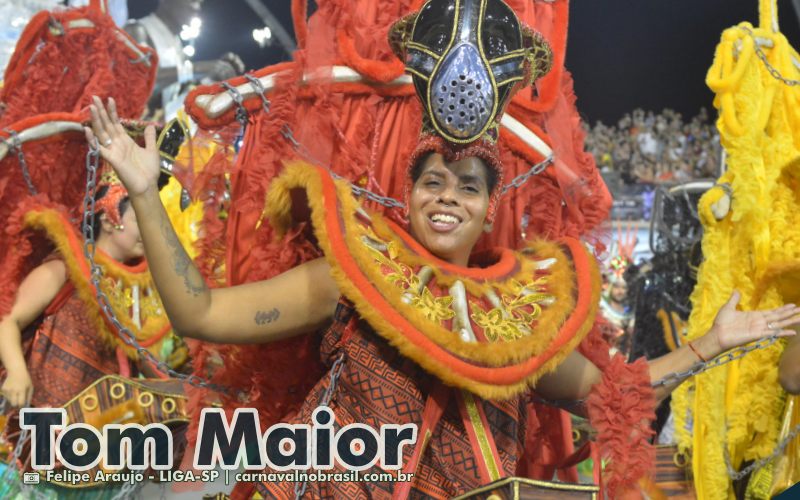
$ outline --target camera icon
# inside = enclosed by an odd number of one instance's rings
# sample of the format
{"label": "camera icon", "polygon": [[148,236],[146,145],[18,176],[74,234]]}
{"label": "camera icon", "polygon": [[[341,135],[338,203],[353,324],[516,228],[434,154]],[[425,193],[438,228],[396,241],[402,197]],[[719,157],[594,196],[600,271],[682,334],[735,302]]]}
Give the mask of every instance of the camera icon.
{"label": "camera icon", "polygon": [[36,472],[25,472],[23,475],[23,483],[27,485],[38,485],[40,482],[40,475]]}

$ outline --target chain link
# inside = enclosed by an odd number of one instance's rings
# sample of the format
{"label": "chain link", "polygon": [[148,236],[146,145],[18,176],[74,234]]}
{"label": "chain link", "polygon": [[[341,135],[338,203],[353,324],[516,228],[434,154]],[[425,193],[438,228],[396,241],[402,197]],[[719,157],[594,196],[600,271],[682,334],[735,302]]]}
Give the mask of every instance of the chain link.
{"label": "chain link", "polygon": [[[17,442],[9,460],[8,465],[0,476],[0,488],[3,488],[3,492],[11,496],[9,491],[5,490],[4,486],[16,483],[17,486],[26,498],[33,498],[42,499],[46,497],[44,493],[32,488],[23,482],[20,476],[20,467],[21,457],[25,447],[29,440],[29,430],[24,428],[20,427],[20,433],[17,439]],[[7,400],[0,395],[0,415],[5,415],[8,408]]]}
{"label": "chain link", "polygon": [[[772,336],[749,345],[737,348],[721,355],[708,362],[699,362],[692,366],[689,370],[670,374],[652,384],[654,388],[665,386],[682,381],[712,368],[718,367],[741,358],[753,351],[770,347],[777,341],[778,336]],[[727,445],[723,444],[723,450],[728,476],[735,481],[739,480],[756,470],[760,469],[774,460],[782,454],[788,444],[800,434],[800,425],[798,425],[779,443],[771,455],[753,462],[742,470],[737,471],[733,468],[729,454]]]}
{"label": "chain link", "polygon": [[21,429],[14,449],[10,458],[7,466],[0,479],[3,485],[16,483],[20,490],[24,492],[28,490],[28,486],[21,481],[19,464],[22,453],[26,444],[29,440],[28,431],[27,429]]}
{"label": "chain link", "polygon": [[532,166],[528,171],[515,177],[511,182],[503,187],[501,191],[501,195],[505,195],[509,190],[522,187],[529,179],[542,173],[554,160],[553,156],[551,155],[541,162]]}
{"label": "chain link", "polygon": [[229,393],[227,388],[209,382],[195,375],[187,375],[176,372],[165,361],[157,359],[152,353],[138,343],[133,333],[118,320],[107,296],[101,289],[100,282],[103,272],[102,268],[96,264],[94,258],[96,246],[95,242],[94,225],[96,211],[94,194],[96,189],[97,175],[99,160],[99,150],[95,139],[90,145],[86,160],[87,177],[85,194],[83,202],[83,213],[82,230],[84,238],[84,254],[90,266],[90,280],[95,289],[95,294],[98,304],[106,318],[112,323],[124,343],[136,350],[137,354],[146,360],[163,373],[197,387],[211,390],[216,392]]}
{"label": "chain link", "polygon": [[236,119],[243,127],[247,124],[248,118],[248,112],[244,105],[244,98],[237,88],[224,81],[221,84],[231,96],[237,108],[235,115]]}
{"label": "chain link", "polygon": [[266,96],[266,91],[264,87],[259,79],[253,75],[249,73],[245,73],[244,76],[256,90],[258,94],[262,101],[262,105],[265,113],[269,113],[271,104],[269,100]]}
{"label": "chain link", "polygon": [[663,378],[652,383],[652,387],[656,388],[665,386],[682,381],[703,372],[739,359],[748,353],[753,351],[770,347],[777,341],[778,337],[773,335],[749,345],[735,348],[707,362],[699,362],[695,364],[687,371],[671,373]]}
{"label": "chain link", "polygon": [[777,69],[772,66],[762,48],[758,42],[758,40],[754,32],[750,29],[742,25],[741,29],[747,33],[753,38],[755,51],[757,56],[761,60],[772,77],[780,81],[788,86],[795,86],[800,85],[800,80],[794,80],[784,77]]}
{"label": "chain link", "polygon": [[17,133],[13,130],[9,129],[3,129],[8,135],[9,133],[10,142],[4,139],[0,139],[9,149],[9,151],[16,153],[23,177],[27,185],[29,193],[34,196],[38,193],[34,185],[27,165],[22,147],[22,144]]}
{"label": "chain link", "polygon": [[790,442],[796,438],[800,432],[800,423],[789,432],[789,433],[776,447],[771,455],[755,461],[740,471],[736,471],[733,467],[727,445],[723,445],[724,457],[728,474],[732,481],[736,481],[740,480],[749,474],[760,469],[773,461],[781,455]]}
{"label": "chain link", "polygon": [[296,152],[313,163],[326,169],[334,179],[340,180],[344,180],[349,183],[351,190],[356,197],[363,197],[378,204],[390,209],[394,208],[405,209],[405,204],[394,198],[383,196],[356,185],[346,179],[342,176],[334,172],[326,165],[322,162],[316,159],[306,147],[295,138],[291,129],[288,125],[284,125],[281,131],[281,135],[287,140]]}
{"label": "chain link", "polygon": [[7,484],[16,483],[19,488],[23,498],[47,499],[46,493],[34,488],[22,481],[22,471],[20,468],[22,454],[26,445],[30,440],[29,430],[21,427],[17,442],[7,467],[0,478],[1,484]]}
{"label": "chain link", "polygon": [[[342,352],[333,364],[331,368],[329,379],[329,385],[320,401],[319,406],[324,406],[329,407],[335,393],[341,373],[343,369],[346,358],[345,352]],[[305,494],[308,486],[307,481],[295,483],[294,490],[295,500],[300,500]]]}

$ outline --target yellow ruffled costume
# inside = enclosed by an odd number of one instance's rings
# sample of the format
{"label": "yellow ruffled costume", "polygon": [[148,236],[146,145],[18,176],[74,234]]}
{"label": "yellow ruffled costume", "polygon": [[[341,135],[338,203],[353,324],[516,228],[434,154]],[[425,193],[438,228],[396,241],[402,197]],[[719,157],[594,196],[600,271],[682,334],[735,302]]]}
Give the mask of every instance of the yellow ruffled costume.
{"label": "yellow ruffled costume", "polygon": [[[716,95],[714,103],[721,115],[717,123],[729,169],[718,182],[730,184],[733,197],[731,211],[718,221],[711,209],[724,195],[722,188],[714,188],[701,199],[699,210],[705,230],[703,242],[705,261],[698,272],[698,283],[692,295],[693,309],[689,322],[688,338],[698,338],[711,328],[716,311],[726,302],[734,288],[742,293],[741,308],[748,310],[772,308],[800,298],[793,289],[800,290],[800,203],[795,193],[800,193],[800,90],[777,79],[759,56],[758,46],[769,64],[786,80],[800,79],[800,71],[793,61],[800,59],[777,28],[776,0],[760,0],[760,27],[743,23],[724,32],[706,81]],[[778,343],[766,349],[751,352],[741,360],[704,373],[683,384],[672,396],[679,448],[692,450],[694,478],[698,499],[734,498],[724,456],[724,446],[728,447],[734,469],[742,468],[743,462],[769,456],[777,444],[786,398],[777,381],[777,366],[784,345]],[[770,466],[755,475],[747,494],[751,498],[768,498],[772,482]]]}

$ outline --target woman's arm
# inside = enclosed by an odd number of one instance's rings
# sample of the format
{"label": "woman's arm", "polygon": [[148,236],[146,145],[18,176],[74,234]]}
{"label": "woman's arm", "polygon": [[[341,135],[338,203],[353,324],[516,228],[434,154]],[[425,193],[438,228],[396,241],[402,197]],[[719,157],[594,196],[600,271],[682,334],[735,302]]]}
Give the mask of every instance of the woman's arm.
{"label": "woman's arm", "polygon": [[[770,310],[741,312],[736,310],[739,299],[739,293],[735,291],[730,300],[720,309],[710,331],[701,337],[666,355],[648,361],[651,380],[655,382],[673,373],[685,372],[702,359],[710,360],[730,349],[773,335],[781,337],[796,335],[794,331],[785,329],[799,322],[800,308],[792,304]],[[587,397],[592,386],[601,380],[601,373],[588,359],[573,351],[555,371],[541,378],[535,389],[537,393],[546,399],[557,400],[577,400]],[[668,396],[684,379],[680,379],[668,385],[656,387],[656,398],[659,402]],[[800,345],[796,339],[792,339],[789,345]],[[800,369],[797,369],[798,379],[800,383]],[[797,355],[800,356],[800,347],[797,347]]]}
{"label": "woman's arm", "polygon": [[585,399],[588,395],[593,385],[600,381],[602,374],[594,364],[577,351],[572,351],[554,371],[540,378],[534,389],[537,395],[547,400],[554,401],[575,401]]}
{"label": "woman's arm", "polygon": [[297,267],[269,280],[234,287],[211,290],[181,245],[158,195],[159,159],[154,128],[150,125],[145,132],[145,148],[141,148],[129,137],[119,121],[114,102],[109,100],[108,110],[97,97],[91,107],[92,129],[85,130],[89,142],[97,137],[103,158],[111,164],[127,189],[139,226],[150,270],[170,321],[178,334],[214,342],[233,343],[247,343],[266,342],[312,331],[331,318],[339,297],[338,288],[330,275],[328,266],[321,258]]}
{"label": "woman's arm", "polygon": [[21,332],[45,311],[66,281],[66,268],[61,260],[53,260],[41,265],[32,271],[21,283],[11,310],[0,322],[0,360],[7,370],[7,376],[0,390],[9,403],[16,407],[28,406],[34,391],[22,349]]}
{"label": "woman's arm", "polygon": [[796,336],[789,340],[781,356],[779,367],[779,381],[784,390],[791,394],[800,394],[800,337]]}

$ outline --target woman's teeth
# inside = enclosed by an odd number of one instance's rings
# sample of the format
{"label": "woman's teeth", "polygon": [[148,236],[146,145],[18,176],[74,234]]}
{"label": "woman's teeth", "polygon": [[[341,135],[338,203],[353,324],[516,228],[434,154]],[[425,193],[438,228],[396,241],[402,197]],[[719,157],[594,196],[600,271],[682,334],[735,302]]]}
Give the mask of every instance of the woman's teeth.
{"label": "woman's teeth", "polygon": [[434,214],[429,218],[434,222],[448,224],[456,224],[460,221],[454,216],[446,214]]}

